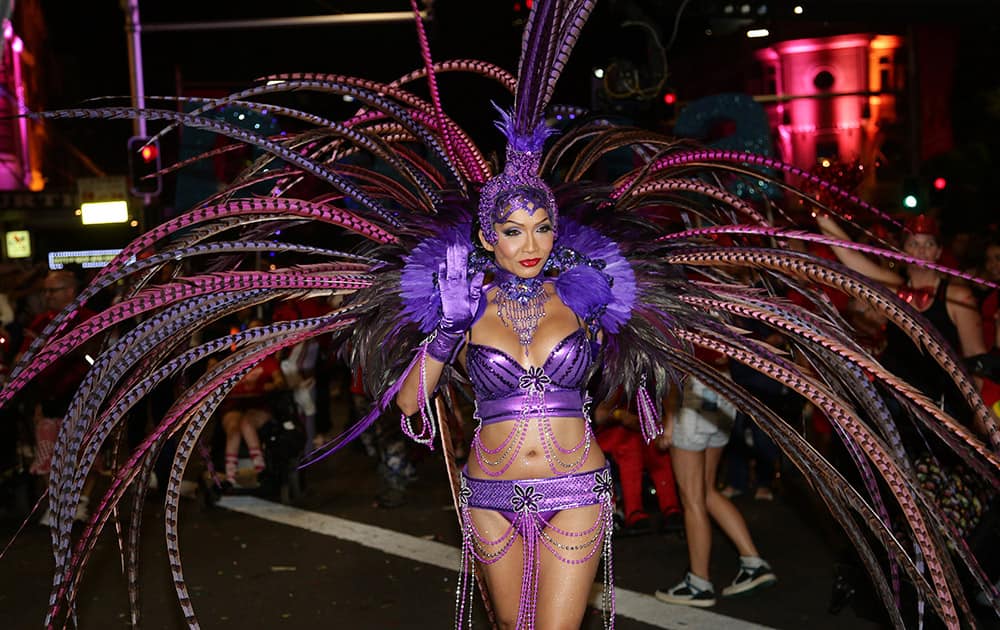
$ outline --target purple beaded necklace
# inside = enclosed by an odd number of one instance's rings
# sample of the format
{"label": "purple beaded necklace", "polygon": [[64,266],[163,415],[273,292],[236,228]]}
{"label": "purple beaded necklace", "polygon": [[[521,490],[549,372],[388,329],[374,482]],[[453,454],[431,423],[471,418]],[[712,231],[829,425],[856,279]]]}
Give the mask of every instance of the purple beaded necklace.
{"label": "purple beaded necklace", "polygon": [[522,278],[498,267],[495,272],[495,283],[498,289],[494,299],[498,316],[505,327],[512,328],[517,335],[526,357],[540,320],[545,316],[545,304],[549,298],[542,277]]}

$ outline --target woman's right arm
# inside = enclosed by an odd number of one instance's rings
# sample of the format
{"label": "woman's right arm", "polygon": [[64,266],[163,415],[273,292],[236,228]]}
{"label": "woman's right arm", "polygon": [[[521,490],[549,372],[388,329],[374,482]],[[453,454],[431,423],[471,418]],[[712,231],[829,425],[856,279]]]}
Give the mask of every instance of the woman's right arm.
{"label": "woman's right arm", "polygon": [[416,363],[406,377],[396,397],[396,402],[402,412],[409,417],[420,409],[422,395],[429,398],[437,386],[446,363],[453,362],[464,341],[465,334],[471,327],[477,314],[482,289],[483,273],[479,272],[470,279],[467,274],[467,250],[456,245],[452,245],[447,248],[445,261],[438,266],[438,285],[441,301],[441,318],[436,328],[420,350]]}
{"label": "woman's right arm", "polygon": [[[841,262],[849,268],[876,281],[894,288],[903,284],[904,280],[900,275],[881,266],[859,251],[835,246],[830,246],[834,253]],[[816,218],[818,226],[825,235],[846,241],[851,241],[849,236],[830,216],[823,214],[818,214]]]}
{"label": "woman's right arm", "polygon": [[424,390],[429,397],[436,387],[444,369],[444,363],[427,355],[422,366],[420,362],[410,371],[396,397],[396,402],[403,415],[411,416],[418,412],[421,404],[419,387],[422,369],[424,374]]}

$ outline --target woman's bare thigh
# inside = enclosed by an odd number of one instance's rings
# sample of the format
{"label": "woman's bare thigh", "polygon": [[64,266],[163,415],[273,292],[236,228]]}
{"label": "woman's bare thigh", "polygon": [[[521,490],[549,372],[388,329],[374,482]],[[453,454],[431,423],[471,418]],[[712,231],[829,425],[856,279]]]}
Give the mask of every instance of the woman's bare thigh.
{"label": "woman's bare thigh", "polygon": [[581,534],[577,536],[568,536],[557,532],[550,528],[542,532],[552,540],[545,540],[562,557],[557,557],[546,547],[539,545],[540,569],[536,626],[540,630],[578,629],[582,622],[601,557],[601,548],[604,534],[603,523],[597,522],[601,517],[601,504],[562,511],[552,517],[550,525],[561,530]]}
{"label": "woman's bare thigh", "polygon": [[[550,525],[563,531],[581,533],[578,537],[562,534],[551,528],[544,530],[545,541],[538,540],[539,566],[536,626],[539,630],[571,628],[578,628],[583,620],[590,592],[600,561],[603,524],[597,522],[601,514],[601,505],[595,505],[558,512],[551,518]],[[513,628],[516,622],[523,580],[523,543],[519,534],[504,556],[492,564],[478,563],[484,575],[498,623],[503,627]],[[481,537],[493,540],[499,539],[510,527],[509,521],[496,511],[474,509],[470,512]],[[490,553],[499,550],[502,544],[484,550]],[[550,547],[556,551],[562,559],[553,555]]]}
{"label": "woman's bare thigh", "polygon": [[[518,535],[510,547],[502,557],[497,558],[490,564],[481,562],[477,563],[479,569],[485,577],[490,599],[498,622],[501,626],[513,628],[516,621],[520,597],[520,590],[522,581],[523,549],[522,541]],[[501,514],[492,510],[470,509],[471,518],[480,536],[488,540],[498,540],[511,526],[510,522]],[[497,552],[504,547],[503,543],[493,546],[478,548],[479,556]]]}

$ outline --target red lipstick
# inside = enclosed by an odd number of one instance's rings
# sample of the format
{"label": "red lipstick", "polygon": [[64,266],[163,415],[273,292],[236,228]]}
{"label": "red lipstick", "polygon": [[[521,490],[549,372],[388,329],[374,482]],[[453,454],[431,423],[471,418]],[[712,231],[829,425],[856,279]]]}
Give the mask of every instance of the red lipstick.
{"label": "red lipstick", "polygon": [[530,268],[536,266],[542,260],[539,258],[534,258],[530,259],[525,259],[518,261],[522,266]]}

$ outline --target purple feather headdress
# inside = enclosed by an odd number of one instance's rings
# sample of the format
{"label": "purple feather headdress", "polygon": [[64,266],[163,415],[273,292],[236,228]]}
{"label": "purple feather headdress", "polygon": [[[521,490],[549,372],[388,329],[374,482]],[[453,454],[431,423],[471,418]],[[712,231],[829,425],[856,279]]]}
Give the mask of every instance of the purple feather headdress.
{"label": "purple feather headdress", "polygon": [[551,190],[540,178],[539,171],[544,143],[551,131],[545,124],[545,113],[567,59],[594,5],[595,0],[553,0],[536,3],[529,16],[523,35],[514,108],[510,113],[501,111],[501,119],[497,124],[507,139],[506,162],[502,173],[488,181],[481,190],[478,217],[484,237],[492,245],[499,240],[493,224],[505,222],[512,213],[523,209],[532,214],[543,204],[555,229],[556,215],[555,200]]}
{"label": "purple feather headdress", "polygon": [[493,245],[499,240],[493,224],[504,223],[515,211],[524,210],[533,215],[540,207],[546,211],[555,230],[556,226],[556,205],[552,189],[538,176],[545,141],[553,132],[542,120],[527,134],[519,133],[511,114],[498,108],[501,118],[496,125],[504,134],[507,139],[506,160],[503,172],[488,180],[481,190],[478,214],[480,226],[487,241]]}

